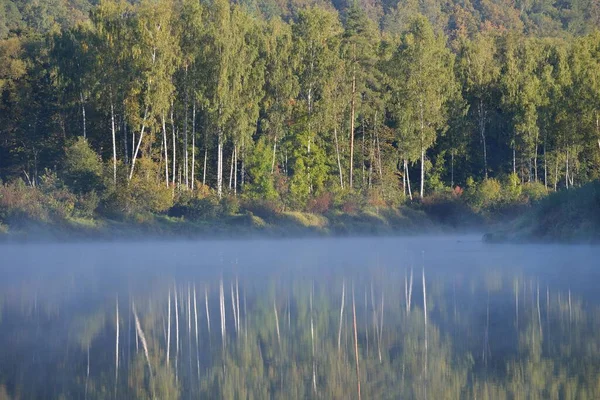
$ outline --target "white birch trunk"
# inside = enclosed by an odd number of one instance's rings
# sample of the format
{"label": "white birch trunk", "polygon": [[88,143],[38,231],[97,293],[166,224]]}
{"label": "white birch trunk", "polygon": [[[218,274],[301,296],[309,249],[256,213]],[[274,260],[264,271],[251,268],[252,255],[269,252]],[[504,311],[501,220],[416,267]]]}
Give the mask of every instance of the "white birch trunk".
{"label": "white birch trunk", "polygon": [[196,121],[196,104],[194,100],[192,115],[192,151],[191,174],[191,189],[194,190],[195,188],[195,153],[196,145],[195,141],[196,133],[195,129]]}
{"label": "white birch trunk", "polygon": [[[116,187],[117,175],[117,165],[116,142],[116,131],[115,127],[114,106],[111,100],[111,128],[112,136],[113,158],[113,183]],[[84,125],[85,123],[85,110],[84,112]],[[84,138],[85,136],[85,127],[84,129]]]}
{"label": "white birch trunk", "polygon": [[166,127],[166,123],[165,118],[163,113],[162,118],[162,124],[163,136],[164,146],[165,168],[165,180],[166,186],[168,189],[169,185],[169,171],[168,148],[168,144]]}
{"label": "white birch trunk", "polygon": [[130,173],[129,178],[129,180],[131,180],[133,176],[135,165],[135,164],[143,138],[145,130],[146,125],[146,121],[148,113],[148,107],[147,105],[144,114],[144,116],[140,133],[140,136],[137,144],[135,147],[135,151],[132,157],[132,164]]}

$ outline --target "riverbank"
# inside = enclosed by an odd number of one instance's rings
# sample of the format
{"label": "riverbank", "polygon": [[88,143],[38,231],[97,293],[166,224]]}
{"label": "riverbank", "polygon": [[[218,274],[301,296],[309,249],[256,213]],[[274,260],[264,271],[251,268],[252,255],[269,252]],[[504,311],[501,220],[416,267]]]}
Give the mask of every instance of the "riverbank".
{"label": "riverbank", "polygon": [[520,217],[515,219],[484,235],[484,240],[491,242],[541,242],[564,243],[600,243],[600,182],[594,182],[578,188],[553,193],[542,199]]}
{"label": "riverbank", "polygon": [[165,215],[149,215],[142,218],[126,220],[78,218],[70,218],[59,222],[46,223],[38,221],[19,221],[5,226],[0,236],[1,241],[47,241],[66,240],[70,241],[89,240],[128,240],[166,238],[197,238],[201,239],[261,237],[274,237],[348,236],[439,233],[457,230],[449,226],[437,223],[423,211],[404,206],[397,209],[387,209],[349,213],[336,212],[323,215],[305,212],[283,212],[260,216],[248,211],[208,220],[200,220],[192,221],[185,218]]}

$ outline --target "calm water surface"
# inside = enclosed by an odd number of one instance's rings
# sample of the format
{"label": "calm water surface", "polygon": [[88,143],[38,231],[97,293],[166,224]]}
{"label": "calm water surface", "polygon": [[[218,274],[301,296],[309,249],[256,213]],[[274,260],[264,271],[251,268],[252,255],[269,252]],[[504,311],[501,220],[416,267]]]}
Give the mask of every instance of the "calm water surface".
{"label": "calm water surface", "polygon": [[181,399],[204,398],[251,399],[352,399],[462,399],[466,398],[515,399],[600,399],[600,247],[589,246],[527,245],[494,245],[481,243],[479,235],[399,238],[151,242],[135,243],[8,245],[0,246],[0,399]]}

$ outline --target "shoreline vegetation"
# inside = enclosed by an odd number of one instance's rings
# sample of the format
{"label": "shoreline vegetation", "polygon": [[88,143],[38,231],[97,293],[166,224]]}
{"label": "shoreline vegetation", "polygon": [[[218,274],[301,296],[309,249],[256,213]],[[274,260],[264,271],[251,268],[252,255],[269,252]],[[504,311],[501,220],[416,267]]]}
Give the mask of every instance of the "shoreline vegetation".
{"label": "shoreline vegetation", "polygon": [[520,187],[508,198],[496,190],[501,183],[491,181],[469,187],[462,191],[440,193],[394,207],[376,207],[368,204],[367,200],[356,196],[344,203],[328,204],[327,210],[295,211],[276,209],[272,203],[249,202],[232,196],[225,197],[220,201],[209,194],[205,197],[180,198],[172,203],[170,208],[159,213],[148,210],[119,215],[107,211],[100,200],[91,213],[85,211],[85,202],[63,188],[59,192],[46,186],[32,187],[18,181],[0,186],[0,242],[23,242],[143,240],[160,239],[293,238],[345,236],[376,236],[460,233],[481,233],[483,241],[490,243],[600,243],[600,182],[594,182],[579,188],[549,194],[541,189],[528,186]]}
{"label": "shoreline vegetation", "polygon": [[597,182],[600,177],[600,36],[597,13],[580,13],[587,5],[544,4],[544,9],[508,3],[467,5],[450,0],[444,5],[401,1],[395,4],[376,1],[379,12],[360,1],[307,4],[292,1],[288,7],[223,0],[113,0],[66,2],[0,0],[0,236],[5,240],[72,240],[83,238],[356,235],[470,231],[493,232],[484,237],[488,242],[533,239],[563,241],[597,240]]}
{"label": "shoreline vegetation", "polygon": [[[392,206],[374,204],[371,198],[360,194],[346,193],[328,194],[311,203],[311,207],[301,211],[287,210],[281,204],[228,194],[220,199],[208,188],[180,193],[141,185],[122,192],[128,196],[120,199],[108,189],[101,198],[94,193],[74,194],[60,177],[49,171],[40,181],[40,185],[33,187],[20,180],[0,186],[0,241],[20,242],[101,240],[194,239],[361,236],[461,233],[484,233],[483,240],[490,242],[507,242],[545,240],[552,241],[594,241],[598,236],[595,221],[580,211],[599,204],[599,183],[589,184],[581,188],[550,194],[542,185],[522,184],[510,176],[505,183],[491,178],[478,184],[471,180],[465,189],[446,190]],[[512,190],[502,190],[502,186],[511,186]]]}
{"label": "shoreline vegetation", "polygon": [[515,220],[506,223],[494,230],[485,234],[483,238],[486,242],[495,243],[509,242],[514,243],[527,242],[579,243],[600,244],[600,182],[594,182],[576,189],[554,193],[540,200],[537,205]]}

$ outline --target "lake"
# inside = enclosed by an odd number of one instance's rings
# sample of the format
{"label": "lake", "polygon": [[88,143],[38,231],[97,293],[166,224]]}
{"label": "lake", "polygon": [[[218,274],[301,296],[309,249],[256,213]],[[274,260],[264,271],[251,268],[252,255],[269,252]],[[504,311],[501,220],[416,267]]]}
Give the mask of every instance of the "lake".
{"label": "lake", "polygon": [[150,242],[4,245],[0,249],[0,399],[184,399],[201,398],[252,399],[352,399],[482,399],[600,399],[600,247],[586,246],[485,244],[479,236],[432,236],[420,237]]}

